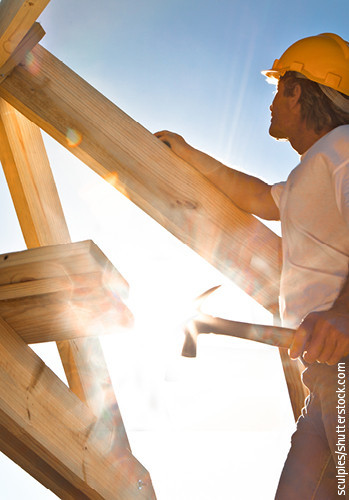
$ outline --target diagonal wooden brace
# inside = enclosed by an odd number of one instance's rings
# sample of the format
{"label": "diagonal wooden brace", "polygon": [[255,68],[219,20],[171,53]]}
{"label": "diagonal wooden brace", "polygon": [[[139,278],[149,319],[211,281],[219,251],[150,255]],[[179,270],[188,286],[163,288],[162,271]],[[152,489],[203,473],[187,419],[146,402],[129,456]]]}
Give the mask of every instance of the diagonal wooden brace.
{"label": "diagonal wooden brace", "polygon": [[[5,102],[0,99],[0,158],[25,240],[28,248],[70,243],[70,236],[40,131],[37,127]],[[100,343],[97,337],[60,342],[57,345],[70,388],[82,401],[86,402],[93,412],[107,424],[112,426],[115,432],[114,439],[115,453],[118,457],[128,450],[130,446],[110,379]]]}
{"label": "diagonal wooden brace", "polygon": [[30,52],[38,43],[42,39],[45,34],[45,32],[39,23],[35,23],[19,44],[13,53],[5,63],[0,69],[0,85],[20,62],[21,63]]}

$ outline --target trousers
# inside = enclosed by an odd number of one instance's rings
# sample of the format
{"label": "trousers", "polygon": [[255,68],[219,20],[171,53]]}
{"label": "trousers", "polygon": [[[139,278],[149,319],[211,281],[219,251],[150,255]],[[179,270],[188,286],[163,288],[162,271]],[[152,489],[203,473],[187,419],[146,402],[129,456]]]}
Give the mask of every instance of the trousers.
{"label": "trousers", "polygon": [[309,395],[306,399],[302,413],[297,422],[296,430],[291,439],[291,446],[280,479],[276,494],[275,500],[331,500],[340,498],[349,499],[349,469],[348,422],[349,418],[348,409],[349,381],[348,383],[349,355],[336,365],[331,366],[321,363],[315,363],[308,365],[302,375],[303,383],[309,388]]}

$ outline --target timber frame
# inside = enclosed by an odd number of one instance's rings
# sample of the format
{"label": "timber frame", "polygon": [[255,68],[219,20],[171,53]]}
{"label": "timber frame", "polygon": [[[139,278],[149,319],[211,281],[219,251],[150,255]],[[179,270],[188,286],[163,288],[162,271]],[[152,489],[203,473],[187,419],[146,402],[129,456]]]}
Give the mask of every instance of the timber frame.
{"label": "timber frame", "polygon": [[[50,0],[1,0],[0,10],[0,158],[27,247],[31,249],[56,245],[70,245],[71,241],[43,142],[40,129],[46,132],[173,234],[231,279],[276,317],[280,275],[280,238],[255,218],[241,211],[214,185],[194,168],[175,156],[168,148],[39,44],[44,32],[36,20]],[[149,475],[132,454],[98,339],[57,337],[60,355],[69,385],[69,389],[52,373],[27,345],[17,330],[6,321],[0,307],[0,449],[61,498],[156,499]],[[300,380],[298,365],[282,351],[281,356],[294,414],[297,419],[304,400],[304,390]],[[19,293],[17,288],[4,283],[3,293]],[[68,131],[73,131],[79,139],[72,149]],[[89,360],[91,351],[99,366],[98,374]],[[16,377],[10,377],[8,366],[15,367]],[[56,428],[60,428],[61,442],[53,435]],[[19,286],[21,294],[29,286],[24,284]],[[64,285],[51,282],[50,286]],[[33,65],[40,70],[32,71]]]}

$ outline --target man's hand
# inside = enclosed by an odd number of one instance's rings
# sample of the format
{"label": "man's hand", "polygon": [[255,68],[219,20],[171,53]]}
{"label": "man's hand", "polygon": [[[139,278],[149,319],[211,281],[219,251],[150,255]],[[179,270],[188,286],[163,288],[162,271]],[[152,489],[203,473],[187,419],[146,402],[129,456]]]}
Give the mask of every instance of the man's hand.
{"label": "man's hand", "polygon": [[330,365],[334,365],[342,358],[349,354],[349,310],[338,311],[331,309],[327,311],[315,312],[310,313],[303,321],[297,330],[290,350],[290,356],[293,360],[303,354],[304,360],[309,363],[313,363],[316,361]]}
{"label": "man's hand", "polygon": [[164,130],[166,131],[160,131],[155,133],[154,135],[167,145],[174,153],[181,157],[185,157],[186,150],[190,150],[190,146],[186,142],[183,137],[177,134]]}

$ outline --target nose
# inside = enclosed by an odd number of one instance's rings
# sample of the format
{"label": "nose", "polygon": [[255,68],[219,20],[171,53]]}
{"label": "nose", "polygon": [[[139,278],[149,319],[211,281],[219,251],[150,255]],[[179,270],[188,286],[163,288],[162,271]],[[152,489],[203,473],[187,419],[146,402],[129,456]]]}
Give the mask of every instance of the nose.
{"label": "nose", "polygon": [[278,93],[275,93],[274,97],[271,104],[269,108],[271,112],[273,111],[273,107]]}

